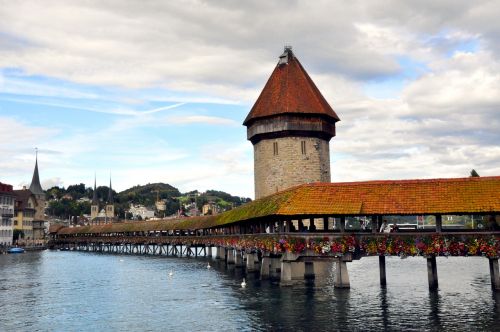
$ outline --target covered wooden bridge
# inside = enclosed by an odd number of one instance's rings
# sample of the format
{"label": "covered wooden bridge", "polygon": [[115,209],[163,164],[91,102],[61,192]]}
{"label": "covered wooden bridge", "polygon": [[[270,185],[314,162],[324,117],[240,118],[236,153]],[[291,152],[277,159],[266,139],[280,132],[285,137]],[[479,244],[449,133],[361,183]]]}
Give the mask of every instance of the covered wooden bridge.
{"label": "covered wooden bridge", "polygon": [[[437,288],[436,256],[446,255],[457,256],[481,255],[489,258],[492,286],[500,290],[498,259],[500,252],[500,176],[494,177],[330,183],[316,183],[297,186],[249,203],[216,216],[137,222],[126,222],[80,227],[51,227],[51,246],[102,252],[178,255],[195,256],[212,254],[211,249],[216,248],[216,258],[223,259],[229,264],[244,265],[248,271],[259,269],[262,277],[276,277],[286,283],[312,276],[319,279],[330,271],[332,261],[337,264],[335,284],[339,287],[350,287],[346,262],[370,255],[379,255],[381,284],[385,284],[385,255],[397,255],[402,257],[419,255],[427,258],[430,289]],[[470,215],[481,219],[481,228],[465,229],[450,225],[442,217]],[[417,225],[412,229],[405,224],[395,221],[399,216],[421,216],[434,221],[430,225]],[[385,219],[401,228],[389,233],[379,231]]]}

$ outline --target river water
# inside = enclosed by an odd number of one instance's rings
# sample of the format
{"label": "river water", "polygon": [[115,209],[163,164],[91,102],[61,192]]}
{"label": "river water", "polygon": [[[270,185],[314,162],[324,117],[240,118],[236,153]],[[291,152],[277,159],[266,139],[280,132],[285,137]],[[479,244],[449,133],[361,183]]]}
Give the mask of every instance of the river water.
{"label": "river water", "polygon": [[[480,257],[437,258],[439,290],[434,293],[428,291],[426,261],[422,258],[409,258],[402,260],[396,257],[387,257],[387,287],[381,289],[378,278],[378,258],[371,257],[348,263],[351,285],[351,290],[333,289],[333,279],[322,285],[307,284],[281,288],[276,282],[258,280],[258,275],[244,275],[241,269],[229,267],[211,260],[212,269],[207,269],[207,259],[114,255],[76,252],[44,251],[13,255],[0,255],[0,331],[274,331],[368,331],[372,330],[415,331],[498,331],[500,326],[500,295],[491,290],[488,260]],[[244,276],[247,281],[247,288],[240,287]]]}

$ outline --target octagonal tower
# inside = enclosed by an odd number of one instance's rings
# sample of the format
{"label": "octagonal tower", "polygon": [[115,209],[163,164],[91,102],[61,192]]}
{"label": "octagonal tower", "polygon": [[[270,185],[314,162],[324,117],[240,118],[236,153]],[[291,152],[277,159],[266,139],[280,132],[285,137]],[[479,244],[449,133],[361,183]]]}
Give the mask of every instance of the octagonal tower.
{"label": "octagonal tower", "polygon": [[318,89],[293,53],[291,47],[285,47],[284,53],[279,57],[279,61],[257,100],[243,123],[247,128],[247,137],[252,143],[254,147],[254,161],[255,199],[260,198],[299,184],[314,182],[331,182],[330,167],[329,144],[330,139],[335,136],[335,123],[340,120]]}

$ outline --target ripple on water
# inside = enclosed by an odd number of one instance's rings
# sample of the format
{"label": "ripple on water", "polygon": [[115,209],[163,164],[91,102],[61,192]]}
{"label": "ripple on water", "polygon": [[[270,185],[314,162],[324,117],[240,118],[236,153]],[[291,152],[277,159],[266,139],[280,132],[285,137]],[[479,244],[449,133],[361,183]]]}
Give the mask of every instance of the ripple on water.
{"label": "ripple on water", "polygon": [[[293,287],[281,287],[275,282],[259,280],[257,276],[232,267],[228,269],[218,262],[211,261],[211,269],[206,268],[208,260],[116,255],[99,255],[90,253],[45,251],[13,257],[8,255],[0,255],[0,331],[8,330],[25,331],[29,330],[88,331],[115,330],[146,331],[170,330],[211,331],[266,331],[270,330],[325,331],[403,330],[407,331],[464,330],[494,331],[500,324],[500,297],[492,293],[489,281],[489,269],[487,260],[479,257],[438,259],[439,290],[436,294],[428,291],[425,259],[411,257],[404,260],[387,256],[387,287],[381,289],[378,278],[378,260],[375,256],[348,263],[351,285],[351,290],[334,289],[332,276],[322,285],[300,285]],[[241,288],[242,278],[246,278],[247,288]],[[169,271],[174,271],[172,277],[167,276]]]}

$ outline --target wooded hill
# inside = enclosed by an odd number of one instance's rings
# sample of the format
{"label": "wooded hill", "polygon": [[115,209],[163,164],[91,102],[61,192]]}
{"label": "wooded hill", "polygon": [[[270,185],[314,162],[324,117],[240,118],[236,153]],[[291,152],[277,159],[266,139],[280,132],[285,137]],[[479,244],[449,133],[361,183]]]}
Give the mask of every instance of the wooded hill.
{"label": "wooded hill", "polygon": [[[138,185],[118,193],[113,190],[113,197],[116,214],[121,218],[125,218],[125,212],[129,207],[131,203],[135,205],[140,204],[153,209],[157,198],[166,202],[166,208],[165,215],[171,215],[176,213],[186,204],[194,203],[200,209],[206,203],[212,201],[220,206],[224,210],[240,205],[251,200],[250,198],[238,197],[222,191],[210,190],[202,194],[196,190],[183,194],[176,188],[168,184],[162,183],[151,183],[153,184]],[[62,187],[52,187],[46,191],[49,202],[48,214],[61,218],[66,218],[77,215],[90,214],[90,202],[81,200],[92,199],[94,190],[90,187],[86,187],[83,183],[76,185],[71,185],[66,188]],[[100,186],[96,188],[98,198],[102,206],[106,203],[109,191],[109,187],[105,186]]]}

